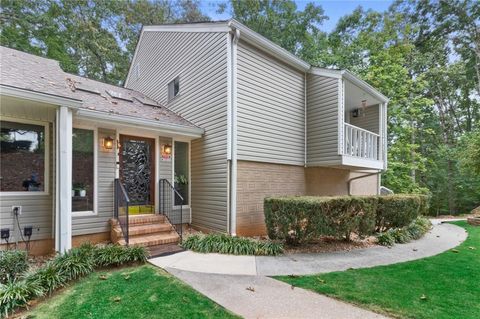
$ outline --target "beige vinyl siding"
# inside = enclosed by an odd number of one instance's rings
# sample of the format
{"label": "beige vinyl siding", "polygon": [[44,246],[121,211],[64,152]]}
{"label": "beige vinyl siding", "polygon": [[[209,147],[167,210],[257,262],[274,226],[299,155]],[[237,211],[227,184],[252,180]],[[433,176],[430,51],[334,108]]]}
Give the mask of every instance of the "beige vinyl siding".
{"label": "beige vinyl siding", "polygon": [[307,165],[318,165],[325,164],[340,163],[340,157],[338,154],[338,127],[339,105],[339,79],[309,74],[307,84]]}
{"label": "beige vinyl siding", "polygon": [[110,227],[108,222],[113,216],[114,188],[115,170],[115,150],[106,150],[101,146],[104,138],[110,136],[115,136],[115,131],[100,128],[98,129],[97,144],[97,197],[94,199],[97,200],[97,211],[95,215],[79,216],[75,216],[75,213],[72,214],[72,235],[78,235],[91,234],[110,231]]}
{"label": "beige vinyl siding", "polygon": [[305,104],[304,73],[296,70],[265,53],[240,40],[237,52],[237,119],[238,133],[237,154],[239,160],[244,160],[284,164],[304,165],[305,159]]}
{"label": "beige vinyl siding", "polygon": [[359,117],[352,117],[351,114],[349,115],[350,119],[350,124],[365,129],[374,133],[379,134],[379,108],[378,104],[373,106],[366,107],[364,111],[361,111]]}
{"label": "beige vinyl siding", "polygon": [[[191,205],[193,225],[220,231],[227,231],[227,203],[228,199],[227,172],[227,33],[167,32],[149,32],[143,32],[133,65],[139,65],[140,71],[139,80],[133,75],[128,82],[128,87],[141,92],[179,114],[196,125],[205,129],[205,137],[192,141],[191,146]],[[168,83],[178,76],[180,80],[179,94],[168,104]]]}

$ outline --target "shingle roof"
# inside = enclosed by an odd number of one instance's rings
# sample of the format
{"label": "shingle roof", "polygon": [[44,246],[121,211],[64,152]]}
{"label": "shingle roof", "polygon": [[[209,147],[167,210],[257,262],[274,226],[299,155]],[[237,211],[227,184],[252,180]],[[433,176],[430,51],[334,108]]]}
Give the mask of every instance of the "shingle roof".
{"label": "shingle roof", "polygon": [[57,61],[0,46],[0,84],[23,89],[83,101],[82,108],[113,114],[129,116],[141,119],[157,121],[161,123],[172,124],[195,128],[197,127],[182,117],[139,92],[93,80],[64,72]]}

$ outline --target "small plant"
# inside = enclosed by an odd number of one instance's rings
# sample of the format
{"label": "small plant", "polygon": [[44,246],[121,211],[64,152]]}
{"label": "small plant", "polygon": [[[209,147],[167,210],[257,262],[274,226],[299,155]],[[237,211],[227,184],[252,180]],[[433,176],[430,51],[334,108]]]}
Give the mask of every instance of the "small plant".
{"label": "small plant", "polygon": [[389,247],[394,245],[395,243],[395,239],[392,235],[390,231],[385,232],[381,233],[377,236],[378,243],[383,246],[387,246]]}
{"label": "small plant", "polygon": [[183,241],[182,246],[186,249],[203,253],[217,253],[239,255],[278,255],[283,253],[283,247],[281,243],[270,241],[259,241],[242,237],[234,237],[223,234],[217,234],[213,233],[206,235],[192,235],[188,237]]}
{"label": "small plant", "polygon": [[174,182],[177,184],[182,185],[186,185],[188,183],[188,179],[185,175],[181,174],[179,175],[175,174],[174,178]]}
{"label": "small plant", "polygon": [[58,255],[54,260],[55,267],[57,268],[57,272],[62,274],[69,280],[73,280],[91,273],[94,269],[95,264],[93,260],[93,256],[86,251],[78,249],[72,249],[72,250],[62,255]]}
{"label": "small plant", "polygon": [[0,251],[0,284],[4,284],[10,280],[14,280],[20,275],[24,273],[28,268],[27,252],[22,250],[8,250],[6,251]]}
{"label": "small plant", "polygon": [[400,228],[390,229],[377,235],[377,239],[379,244],[385,246],[391,246],[397,243],[406,243],[412,240],[419,239],[425,235],[425,233],[429,231],[431,227],[431,222],[426,218],[422,217],[418,217],[407,226]]}
{"label": "small plant", "polygon": [[43,295],[44,291],[39,281],[33,280],[30,281],[13,279],[9,281],[5,284],[0,284],[0,318],[7,317],[11,313],[18,307],[21,307],[27,305],[28,301],[32,299]]}
{"label": "small plant", "polygon": [[137,262],[145,262],[147,258],[148,254],[144,247],[125,247],[113,244],[109,244],[102,247],[97,247],[93,252],[93,257],[97,266],[103,267],[112,266],[118,266],[126,263]]}
{"label": "small plant", "polygon": [[62,271],[55,262],[55,260],[50,260],[45,264],[34,272],[27,274],[25,278],[26,282],[38,282],[46,293],[51,294],[56,288],[64,287],[69,279],[69,276]]}

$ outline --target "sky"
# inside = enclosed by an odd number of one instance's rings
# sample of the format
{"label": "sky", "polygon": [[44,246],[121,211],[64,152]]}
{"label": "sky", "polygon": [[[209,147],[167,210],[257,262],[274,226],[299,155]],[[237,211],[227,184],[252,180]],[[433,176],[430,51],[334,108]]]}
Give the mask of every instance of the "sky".
{"label": "sky", "polygon": [[[299,10],[303,10],[306,4],[312,2],[321,5],[325,12],[325,14],[330,19],[324,22],[321,28],[324,31],[329,32],[333,30],[339,18],[350,13],[359,6],[361,6],[365,9],[372,9],[376,11],[385,11],[393,1],[387,0],[356,0],[358,1],[350,0],[295,0],[296,3]],[[214,20],[224,20],[231,17],[228,9],[224,14],[219,14],[216,12],[219,3],[226,2],[220,0],[214,1],[204,0],[200,0],[200,4],[202,11],[208,15]]]}

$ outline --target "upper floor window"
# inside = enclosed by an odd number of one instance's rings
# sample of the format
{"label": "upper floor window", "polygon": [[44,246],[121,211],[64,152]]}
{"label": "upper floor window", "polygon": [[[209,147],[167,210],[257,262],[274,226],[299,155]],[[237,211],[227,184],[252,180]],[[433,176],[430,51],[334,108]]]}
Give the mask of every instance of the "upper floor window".
{"label": "upper floor window", "polygon": [[168,101],[170,101],[178,95],[180,88],[179,77],[176,77],[175,79],[171,81],[168,85]]}
{"label": "upper floor window", "polygon": [[137,80],[140,78],[140,65],[137,63],[133,68],[133,75],[136,81]]}
{"label": "upper floor window", "polygon": [[47,141],[46,140],[46,126],[21,122],[5,121],[1,120],[0,123],[1,132],[0,137],[0,153],[1,157],[0,174],[0,191],[5,192],[23,192],[46,191],[45,183],[47,166],[46,159],[47,155],[46,150]]}

